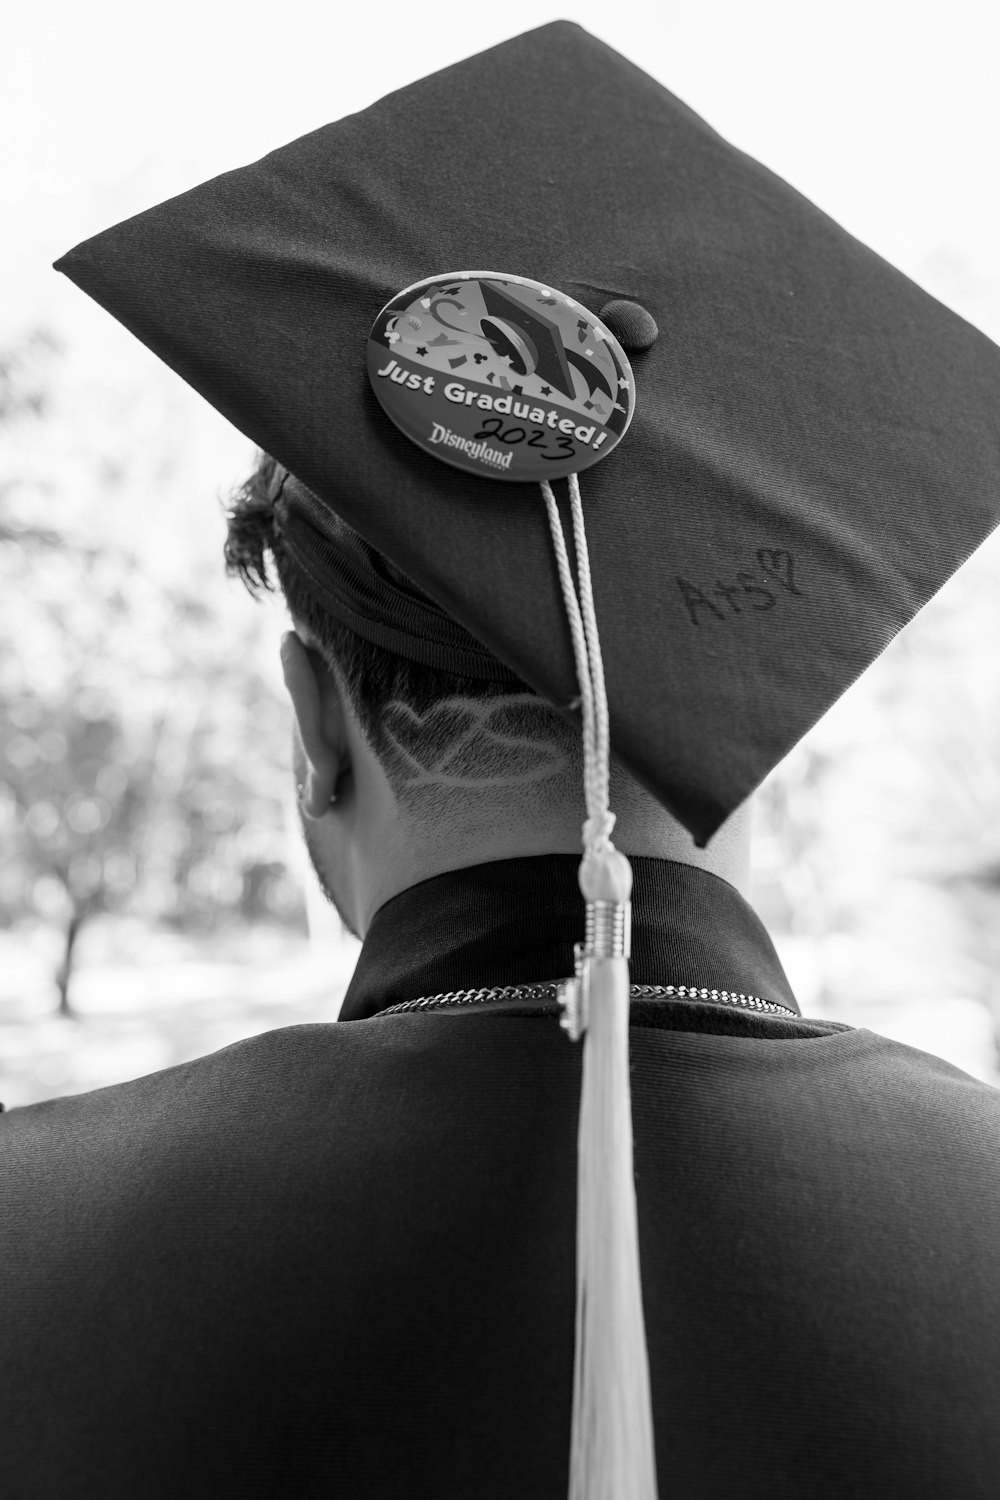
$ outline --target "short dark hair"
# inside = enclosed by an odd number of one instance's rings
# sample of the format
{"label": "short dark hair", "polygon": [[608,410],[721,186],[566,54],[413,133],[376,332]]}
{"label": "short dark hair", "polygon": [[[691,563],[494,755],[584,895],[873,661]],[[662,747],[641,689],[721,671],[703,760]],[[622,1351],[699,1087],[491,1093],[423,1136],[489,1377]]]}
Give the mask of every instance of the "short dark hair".
{"label": "short dark hair", "polygon": [[[550,745],[549,760],[555,774],[558,759],[562,765],[578,763],[578,732],[525,683],[496,681],[452,674],[411,661],[366,640],[333,618],[314,598],[276,523],[273,497],[279,466],[269,455],[260,454],[253,473],[235,491],[229,504],[225,561],[228,574],[239,577],[254,596],[274,589],[276,580],[292,617],[310,632],[328,666],[339,672],[364,734],[398,791],[406,778],[399,760],[399,747],[387,728],[386,709],[403,705],[422,725],[430,709],[449,700],[461,700],[492,720],[486,737],[492,741],[492,761],[498,783],[515,776],[519,748],[524,779],[545,780],[543,760],[536,775],[524,776],[524,744]],[[455,734],[456,715],[438,714],[423,728],[430,763],[441,763]]]}

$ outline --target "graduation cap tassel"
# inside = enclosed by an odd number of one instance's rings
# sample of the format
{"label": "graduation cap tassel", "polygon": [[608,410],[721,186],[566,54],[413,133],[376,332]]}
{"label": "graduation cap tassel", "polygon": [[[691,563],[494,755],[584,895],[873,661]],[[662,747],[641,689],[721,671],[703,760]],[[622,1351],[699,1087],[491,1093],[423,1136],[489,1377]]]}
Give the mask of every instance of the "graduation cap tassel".
{"label": "graduation cap tassel", "polygon": [[582,706],[586,806],[580,884],[587,906],[586,941],[577,948],[577,975],[566,988],[564,1026],[574,1040],[585,1037],[578,1142],[577,1275],[575,1358],[569,1500],[657,1500],[650,1386],[640,1279],[629,1070],[629,928],[632,875],[627,859],[610,842],[615,819],[609,808],[610,738],[608,710],[578,478],[572,473],[568,479],[579,583],[574,581],[558,507],[550,483],[542,485],[574,649]]}

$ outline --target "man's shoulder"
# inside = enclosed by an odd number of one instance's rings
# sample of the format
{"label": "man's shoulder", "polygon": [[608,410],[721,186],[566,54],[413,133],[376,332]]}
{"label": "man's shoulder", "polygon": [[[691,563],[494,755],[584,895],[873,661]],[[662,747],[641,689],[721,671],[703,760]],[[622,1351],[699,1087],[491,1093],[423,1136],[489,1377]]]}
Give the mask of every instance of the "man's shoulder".
{"label": "man's shoulder", "polygon": [[667,1032],[648,1027],[633,1033],[642,1048],[673,1051],[689,1070],[696,1066],[699,1083],[708,1092],[718,1088],[748,1104],[772,1096],[784,1111],[815,1116],[818,1126],[840,1112],[868,1123],[919,1119],[944,1129],[963,1122],[1000,1128],[1000,1088],[938,1055],[869,1029],[804,1015],[788,1025],[780,1018],[746,1017],[753,1030],[739,1034],[733,1026],[727,1033]]}
{"label": "man's shoulder", "polygon": [[[469,1030],[421,1016],[375,1017],[366,1020],[295,1025],[259,1033],[211,1053],[120,1084],[15,1108],[0,1114],[0,1191],[27,1175],[47,1190],[64,1171],[112,1180],[116,1171],[188,1171],[196,1175],[209,1161],[253,1155],[262,1163],[276,1154],[321,1142],[333,1153],[347,1129],[366,1124],[373,1133],[396,1118],[400,1098],[406,1095],[416,1131],[420,1099],[454,1092],[456,1108],[497,1065],[511,1077],[524,1065],[535,1070],[546,1066],[541,1057],[530,1061],[539,1029],[529,1022],[530,1038],[516,1022],[502,1024],[497,1048],[468,1047]],[[564,1049],[541,1047],[546,1057]]]}
{"label": "man's shoulder", "polygon": [[97,1089],[62,1096],[7,1110],[0,1117],[0,1141],[14,1133],[40,1134],[90,1122],[93,1127],[156,1126],[168,1118],[176,1121],[195,1110],[207,1108],[239,1112],[253,1100],[271,1105],[308,1084],[311,1077],[347,1066],[372,1041],[369,1028],[328,1023],[307,1023],[263,1031],[216,1050],[160,1070]]}
{"label": "man's shoulder", "polygon": [[95,1090],[65,1096],[9,1110],[0,1115],[0,1174],[30,1169],[32,1164],[74,1161],[79,1169],[99,1160],[123,1163],[141,1157],[148,1170],[160,1159],[182,1152],[198,1156],[198,1142],[213,1143],[216,1151],[243,1135],[255,1135],[265,1120],[272,1131],[281,1129],[284,1121],[302,1114],[303,1106],[342,1098],[345,1084],[361,1063],[360,1053],[372,1044],[358,1028],[328,1024],[304,1024],[260,1033],[213,1052],[140,1077]]}

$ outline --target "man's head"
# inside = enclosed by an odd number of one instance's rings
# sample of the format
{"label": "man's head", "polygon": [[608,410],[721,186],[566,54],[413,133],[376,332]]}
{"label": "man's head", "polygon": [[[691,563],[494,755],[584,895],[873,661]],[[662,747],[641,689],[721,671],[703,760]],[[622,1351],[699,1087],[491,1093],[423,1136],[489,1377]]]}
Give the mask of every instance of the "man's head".
{"label": "man's head", "polygon": [[[272,458],[264,456],[232,501],[226,550],[227,567],[255,593],[278,582],[295,628],[282,644],[283,668],[295,715],[295,769],[305,838],[322,886],[350,928],[362,936],[375,910],[399,890],[444,870],[520,855],[579,851],[584,810],[580,730],[509,672],[487,677],[454,674],[404,658],[343,625],[319,601],[284,534],[276,504],[282,474]],[[740,884],[745,872],[745,818],[734,818],[709,850],[696,850],[688,834],[621,768],[613,764],[611,801],[618,818],[616,841],[625,853],[652,854],[699,864]]]}

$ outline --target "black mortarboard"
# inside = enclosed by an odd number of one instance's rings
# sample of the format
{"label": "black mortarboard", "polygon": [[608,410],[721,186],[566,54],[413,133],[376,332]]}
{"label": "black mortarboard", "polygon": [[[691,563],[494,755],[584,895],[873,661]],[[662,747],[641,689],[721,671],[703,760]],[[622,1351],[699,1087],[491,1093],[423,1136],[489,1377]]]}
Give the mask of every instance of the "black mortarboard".
{"label": "black mortarboard", "polygon": [[629,345],[636,381],[635,419],[616,451],[587,472],[582,483],[616,752],[701,841],[709,836],[994,527],[1000,513],[1000,354],[984,337],[855,240],[773,174],[732,147],[653,79],[577,26],[560,21],[507,41],[87,241],[57,264],[518,674],[559,706],[577,697],[567,626],[537,488],[457,472],[409,443],[380,410],[365,372],[366,341],[376,315],[396,292],[426,277],[481,265],[536,279],[569,294],[594,313],[624,302],[606,321]]}
{"label": "black mortarboard", "polygon": [[[556,497],[515,478],[531,444],[502,454],[473,428],[425,441],[386,395],[395,381],[458,407],[484,400],[489,373],[502,402],[552,402],[528,417],[586,448],[582,494],[615,750],[700,841],[711,834],[995,526],[1000,514],[1000,353],[986,339],[857,242],[784,183],[733,148],[651,78],[575,26],[561,21],[506,42],[90,240],[58,264],[295,477],[281,522],[318,599],[355,628],[433,665],[500,676],[494,657],[561,707],[581,692],[567,625],[569,561],[560,588],[549,533],[557,534]],[[627,867],[608,845],[588,791],[588,936],[577,1003],[591,996],[581,1107],[573,1494],[649,1496],[655,1491],[638,1278],[628,1090]],[[420,288],[429,277],[453,313],[425,342]],[[577,661],[584,658],[585,578],[577,523]],[[588,776],[604,753],[588,749]]]}

